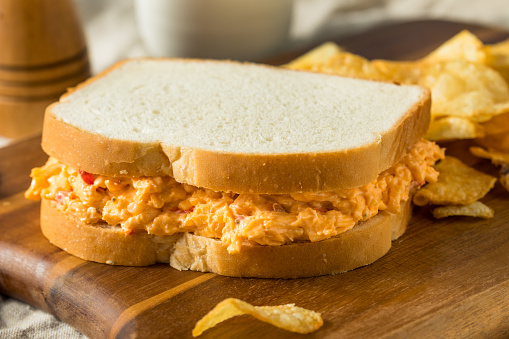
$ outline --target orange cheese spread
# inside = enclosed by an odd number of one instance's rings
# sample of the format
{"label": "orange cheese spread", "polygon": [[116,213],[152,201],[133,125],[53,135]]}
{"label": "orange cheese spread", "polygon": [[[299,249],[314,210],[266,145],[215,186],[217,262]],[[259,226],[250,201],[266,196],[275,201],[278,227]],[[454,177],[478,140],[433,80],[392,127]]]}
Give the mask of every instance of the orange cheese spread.
{"label": "orange cheese spread", "polygon": [[27,198],[35,200],[42,198],[53,201],[57,208],[85,223],[92,224],[104,222],[121,227],[126,234],[142,231],[157,235],[169,235],[179,232],[191,232],[197,235],[220,239],[227,244],[229,252],[239,252],[242,242],[249,241],[264,245],[280,245],[300,240],[315,242],[335,236],[352,228],[357,222],[367,220],[383,210],[398,214],[402,202],[408,200],[411,192],[427,182],[436,182],[438,174],[432,166],[437,160],[443,158],[443,151],[436,144],[421,139],[399,163],[381,173],[377,179],[361,187],[326,192],[273,195],[263,194],[239,194],[228,192],[218,192],[177,182],[170,176],[140,177],[132,178],[95,175],[65,166],[52,157],[43,167],[33,169],[31,175],[33,179],[30,187],[25,194]]}

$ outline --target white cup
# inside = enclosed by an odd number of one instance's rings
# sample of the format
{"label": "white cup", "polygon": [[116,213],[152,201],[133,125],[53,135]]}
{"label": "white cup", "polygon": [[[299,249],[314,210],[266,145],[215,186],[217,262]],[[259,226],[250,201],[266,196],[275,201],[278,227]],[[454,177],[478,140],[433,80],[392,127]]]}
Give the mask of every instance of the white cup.
{"label": "white cup", "polygon": [[292,14],[293,0],[135,0],[136,13],[140,34],[149,53],[153,56],[205,58],[223,59],[228,58],[239,60],[255,60],[278,50],[287,42]]}

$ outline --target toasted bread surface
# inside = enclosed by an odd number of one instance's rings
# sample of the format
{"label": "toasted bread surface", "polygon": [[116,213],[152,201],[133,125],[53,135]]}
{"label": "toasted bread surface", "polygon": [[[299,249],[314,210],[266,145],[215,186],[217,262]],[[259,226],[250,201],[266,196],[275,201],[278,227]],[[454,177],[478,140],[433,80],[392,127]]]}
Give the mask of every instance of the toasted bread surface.
{"label": "toasted bread surface", "polygon": [[220,191],[273,194],[326,191],[360,186],[375,179],[379,173],[395,164],[426,132],[429,121],[430,95],[428,90],[412,86],[405,86],[281,69],[273,67],[232,62],[188,61],[169,59],[146,59],[124,62],[80,85],[46,110],[42,146],[47,153],[69,166],[93,173],[114,176],[170,175],[180,182]]}

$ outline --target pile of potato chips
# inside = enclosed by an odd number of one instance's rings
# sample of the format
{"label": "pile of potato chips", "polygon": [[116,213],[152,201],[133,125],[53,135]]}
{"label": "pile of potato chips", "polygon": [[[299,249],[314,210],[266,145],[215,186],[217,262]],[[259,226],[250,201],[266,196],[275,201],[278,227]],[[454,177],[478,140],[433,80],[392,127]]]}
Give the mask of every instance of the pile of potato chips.
{"label": "pile of potato chips", "polygon": [[241,300],[233,298],[228,298],[217,304],[215,308],[198,321],[192,332],[193,337],[199,336],[208,329],[227,319],[240,315],[247,314],[251,315],[260,320],[271,324],[277,327],[290,331],[303,334],[313,332],[322,326],[323,321],[319,313],[296,306],[292,304],[275,306],[254,306]]}
{"label": "pile of potato chips", "polygon": [[[422,59],[411,61],[368,60],[360,56],[348,52],[333,43],[326,43],[284,66],[292,69],[307,70],[352,77],[424,86],[430,89],[432,97],[431,122],[426,138],[438,142],[466,139],[473,139],[480,147],[472,147],[471,152],[476,156],[489,159],[500,168],[500,182],[509,191],[509,39],[493,45],[485,45],[474,35],[467,31],[462,31]],[[474,170],[457,159],[449,157],[437,165],[441,174],[437,183],[428,185],[418,193],[414,199],[415,204],[447,205],[447,208],[442,207],[435,209],[434,214],[437,218],[452,215],[468,215],[488,218],[493,216],[493,210],[476,200],[481,198],[494,186],[495,178]],[[451,192],[461,195],[464,199],[453,198]]]}
{"label": "pile of potato chips", "polygon": [[449,216],[458,215],[473,216],[485,218],[492,218],[494,214],[493,210],[477,200],[484,197],[494,186],[496,178],[478,171],[468,166],[455,157],[447,156],[434,167],[440,172],[439,179],[436,183],[428,184],[414,194],[413,203],[419,206],[431,204],[432,205],[444,205],[446,206],[433,209],[433,215],[437,218],[443,218]]}

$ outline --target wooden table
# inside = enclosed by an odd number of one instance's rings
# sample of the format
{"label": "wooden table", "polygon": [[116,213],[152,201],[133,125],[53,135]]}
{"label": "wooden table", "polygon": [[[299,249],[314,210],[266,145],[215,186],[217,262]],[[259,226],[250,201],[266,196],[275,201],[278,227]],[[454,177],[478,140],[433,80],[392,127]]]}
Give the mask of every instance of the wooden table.
{"label": "wooden table", "polygon": [[[406,234],[394,243],[389,253],[374,264],[341,275],[291,280],[249,279],[232,278],[194,272],[179,272],[164,264],[141,268],[112,266],[82,261],[49,244],[39,231],[39,204],[23,199],[23,191],[28,187],[30,167],[43,164],[46,158],[39,145],[38,137],[19,142],[0,150],[0,293],[17,298],[51,313],[93,338],[122,338],[134,335],[140,337],[182,338],[190,337],[194,323],[225,297],[236,297],[257,305],[273,305],[291,303],[320,312],[325,326],[308,337],[325,338],[362,338],[509,337],[509,193],[498,184],[483,201],[495,210],[496,218],[489,220],[457,217],[440,220],[433,219],[427,207],[417,209]],[[337,42],[352,51],[371,58],[409,59],[420,57],[463,28],[470,29],[486,42],[495,42],[509,36],[506,32],[474,26],[436,21],[423,21],[384,27]],[[229,320],[206,332],[202,338],[254,338],[267,337],[290,338],[293,334],[244,316]],[[458,154],[480,169],[494,173],[495,169],[487,162],[467,157],[464,143],[449,144],[449,154]],[[283,62],[295,56],[297,51],[271,61],[275,63]]]}

